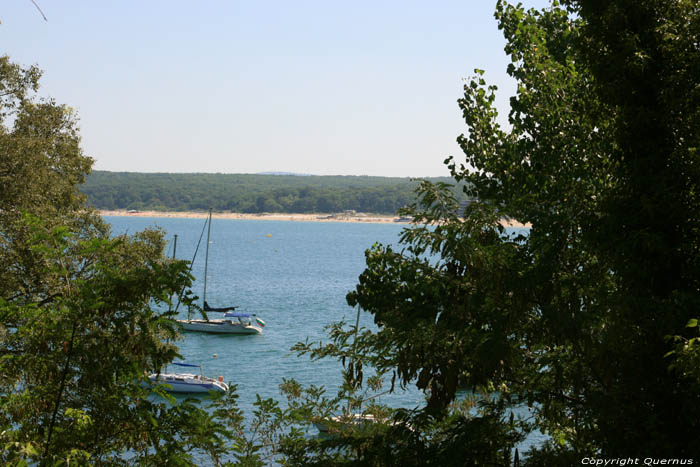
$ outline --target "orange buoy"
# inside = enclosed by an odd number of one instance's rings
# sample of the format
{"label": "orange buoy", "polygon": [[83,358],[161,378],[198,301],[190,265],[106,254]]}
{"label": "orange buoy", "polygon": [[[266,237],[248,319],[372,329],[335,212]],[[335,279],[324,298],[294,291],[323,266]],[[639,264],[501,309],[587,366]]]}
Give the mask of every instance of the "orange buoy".
{"label": "orange buoy", "polygon": [[219,376],[218,378],[219,382],[223,382],[223,376]]}

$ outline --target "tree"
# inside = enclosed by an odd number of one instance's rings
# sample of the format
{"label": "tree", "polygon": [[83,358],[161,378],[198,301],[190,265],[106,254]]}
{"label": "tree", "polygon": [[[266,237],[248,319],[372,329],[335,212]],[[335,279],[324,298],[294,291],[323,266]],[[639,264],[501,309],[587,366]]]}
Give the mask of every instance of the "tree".
{"label": "tree", "polygon": [[[239,440],[241,418],[235,405],[235,393],[213,403],[219,408],[213,414],[189,400],[179,403],[157,388],[150,388],[144,375],[159,369],[178,355],[174,342],[179,333],[167,309],[171,292],[186,289],[192,281],[184,262],[165,259],[163,233],[152,230],[113,238],[98,214],[83,205],[84,197],[77,189],[93,162],[81,152],[75,116],[69,108],[35,98],[40,72],[34,67],[22,68],[5,57],[0,58],[0,242],[0,452],[3,464],[130,464],[134,462],[153,465],[193,463],[193,452],[218,463],[229,450],[228,441]],[[162,399],[148,397],[154,389]]]}
{"label": "tree", "polygon": [[[459,102],[469,131],[457,139],[466,157],[462,163],[453,158],[445,160],[456,182],[466,182],[468,194],[483,201],[468,206],[465,218],[458,217],[458,203],[445,185],[422,184],[419,201],[408,210],[417,225],[403,232],[401,250],[378,245],[367,252],[367,267],[347,301],[372,313],[379,330],[357,336],[365,359],[381,372],[394,372],[402,384],[415,384],[429,395],[423,416],[447,421],[459,387],[482,393],[481,414],[467,413],[452,421],[450,439],[432,438],[397,448],[397,454],[413,448],[414,458],[451,449],[482,420],[481,440],[500,439],[479,454],[482,460],[505,463],[518,436],[538,428],[550,436],[548,442],[531,450],[527,462],[532,465],[566,465],[580,462],[582,456],[634,457],[643,454],[659,457],[694,458],[700,438],[700,381],[690,369],[700,353],[688,348],[700,304],[699,203],[698,199],[700,123],[700,11],[694,1],[607,1],[569,0],[540,12],[498,2],[496,14],[512,62],[507,72],[518,81],[517,95],[511,99],[510,130],[499,127],[494,102],[496,87],[487,85],[481,70],[469,81]],[[516,235],[500,226],[503,217],[532,225],[526,234]],[[511,410],[526,406],[535,414],[531,420],[513,420]],[[338,356],[337,342],[316,351]]]}

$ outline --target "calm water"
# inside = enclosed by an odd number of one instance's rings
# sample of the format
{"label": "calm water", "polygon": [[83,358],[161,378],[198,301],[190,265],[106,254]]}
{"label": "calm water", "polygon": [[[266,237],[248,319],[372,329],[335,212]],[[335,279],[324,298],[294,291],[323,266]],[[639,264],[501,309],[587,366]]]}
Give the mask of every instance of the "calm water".
{"label": "calm water", "polygon": [[[342,318],[354,325],[357,310],[349,307],[345,300],[346,294],[353,289],[364,266],[364,251],[374,243],[397,244],[401,224],[337,223],[213,219],[209,251],[207,290],[207,302],[212,306],[239,306],[238,311],[255,313],[266,322],[263,334],[250,336],[221,336],[198,333],[186,333],[184,340],[178,342],[182,356],[189,362],[202,364],[206,375],[219,376],[238,385],[240,408],[251,414],[256,395],[281,399],[278,387],[283,378],[294,378],[303,384],[325,385],[328,396],[334,396],[341,381],[340,364],[332,360],[311,362],[307,357],[298,357],[289,350],[295,343],[308,337],[312,341],[327,340],[323,327]],[[112,225],[114,233],[134,232],[155,226],[162,228],[170,240],[177,233],[177,258],[191,260],[204,224],[204,219],[147,218],[137,217],[104,217]],[[393,406],[414,407],[422,404],[423,398],[421,391],[415,390],[384,396],[378,400]],[[192,270],[196,280],[192,290],[202,297],[206,232]],[[362,312],[360,326],[372,326],[372,316]],[[187,313],[181,310],[182,319]]]}
{"label": "calm water", "polygon": [[[324,327],[334,321],[345,320],[353,326],[357,311],[348,306],[344,297],[354,288],[365,265],[364,251],[376,242],[396,245],[403,224],[338,223],[213,219],[209,252],[207,291],[207,301],[212,307],[234,305],[239,307],[237,311],[255,313],[267,323],[262,335],[244,336],[222,336],[186,332],[184,340],[178,342],[181,354],[187,362],[201,364],[207,376],[219,376],[238,385],[239,403],[246,414],[251,414],[257,393],[264,398],[282,399],[278,387],[283,378],[293,378],[305,385],[313,384],[326,386],[328,397],[334,396],[341,381],[340,364],[333,360],[311,362],[307,357],[298,357],[289,350],[298,340],[327,341]],[[177,234],[177,258],[191,260],[204,224],[204,219],[147,218],[139,217],[104,217],[113,227],[114,233],[135,232],[154,226],[162,228],[170,240]],[[412,408],[423,405],[424,395],[414,387],[405,391],[379,397],[378,401],[394,407]],[[192,271],[196,279],[193,290],[198,296],[202,296],[206,235],[205,231]],[[373,327],[372,316],[362,311],[360,326]],[[540,440],[540,435],[533,435],[521,448]],[[172,254],[172,243],[168,254]]]}

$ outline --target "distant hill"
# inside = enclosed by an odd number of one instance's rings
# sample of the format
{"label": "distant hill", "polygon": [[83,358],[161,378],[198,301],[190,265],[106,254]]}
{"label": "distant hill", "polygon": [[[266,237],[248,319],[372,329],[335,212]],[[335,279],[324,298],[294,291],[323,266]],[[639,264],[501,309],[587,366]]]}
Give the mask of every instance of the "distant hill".
{"label": "distant hill", "polygon": [[311,174],[304,174],[289,172],[261,172],[257,174],[260,175],[281,175],[302,176],[311,176]]}
{"label": "distant hill", "polygon": [[[413,202],[418,181],[407,178],[359,176],[327,176],[278,174],[148,173],[93,171],[79,189],[88,196],[88,203],[99,209],[126,209],[172,211],[192,211],[212,209],[219,211],[250,213],[274,212],[285,213],[329,213],[347,210],[383,214],[395,214],[398,209]],[[444,177],[429,180],[453,183],[452,179]],[[464,194],[457,190],[458,199],[465,199]]]}

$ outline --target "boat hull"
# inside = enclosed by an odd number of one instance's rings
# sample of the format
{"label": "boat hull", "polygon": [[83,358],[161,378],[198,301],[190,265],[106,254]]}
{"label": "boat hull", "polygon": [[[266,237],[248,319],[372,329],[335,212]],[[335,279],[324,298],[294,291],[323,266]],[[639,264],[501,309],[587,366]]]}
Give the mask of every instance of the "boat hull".
{"label": "boat hull", "polygon": [[195,332],[202,332],[218,334],[262,334],[262,329],[261,328],[252,324],[241,323],[223,319],[218,319],[214,320],[176,320],[182,327],[184,331]]}
{"label": "boat hull", "polygon": [[166,391],[174,393],[208,393],[209,391],[224,392],[228,390],[228,385],[215,379],[191,374],[151,374],[149,378],[153,384],[161,384],[166,385]]}
{"label": "boat hull", "polygon": [[330,418],[330,423],[326,420],[318,420],[313,422],[314,426],[322,433],[328,433],[330,424],[336,426],[352,425],[356,426],[369,423],[375,423],[376,421],[375,417],[370,414],[361,414],[357,413],[351,415],[348,422],[348,417],[335,416]]}

